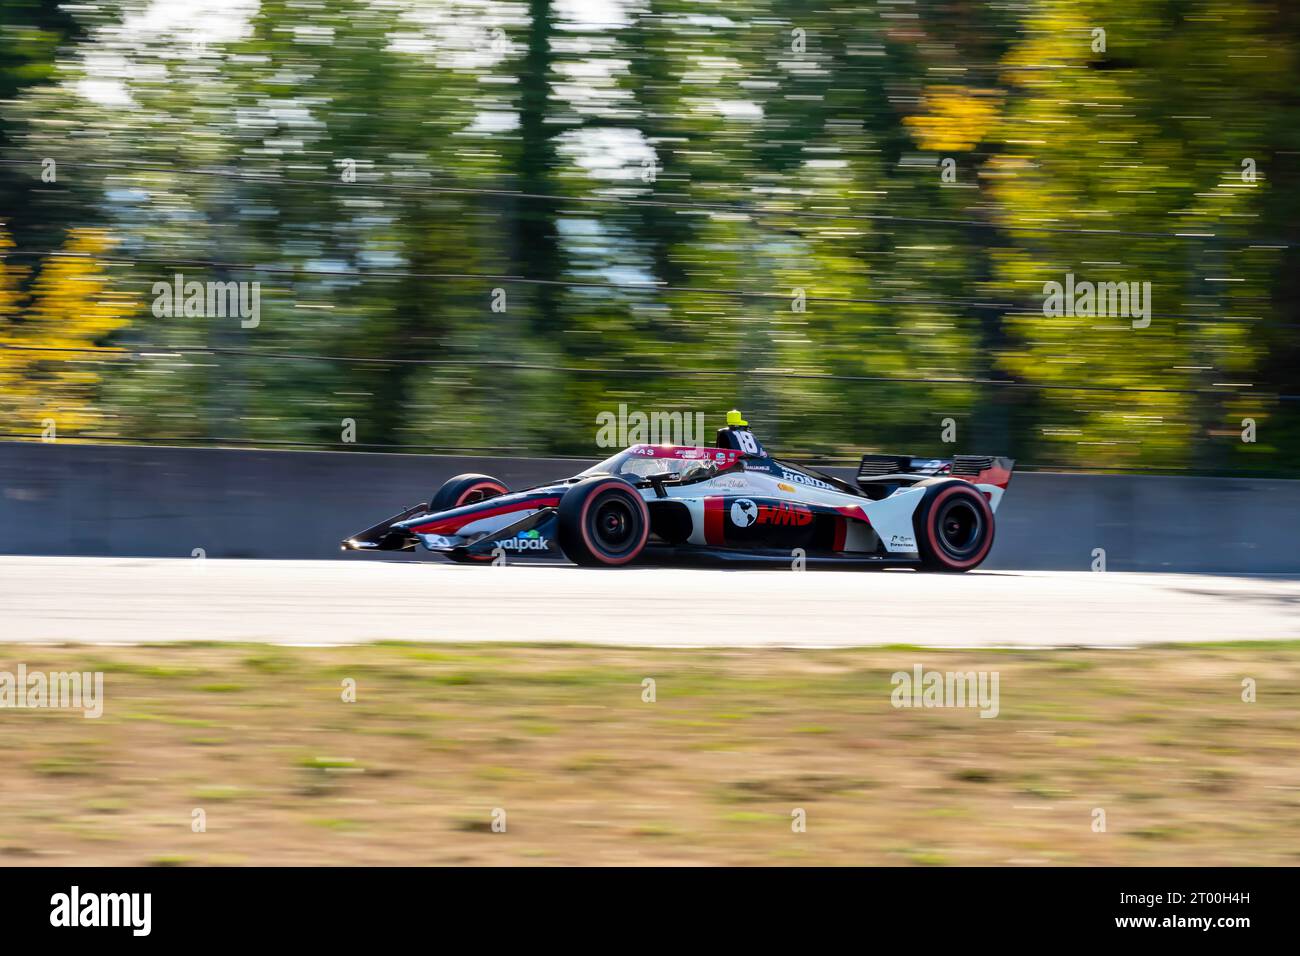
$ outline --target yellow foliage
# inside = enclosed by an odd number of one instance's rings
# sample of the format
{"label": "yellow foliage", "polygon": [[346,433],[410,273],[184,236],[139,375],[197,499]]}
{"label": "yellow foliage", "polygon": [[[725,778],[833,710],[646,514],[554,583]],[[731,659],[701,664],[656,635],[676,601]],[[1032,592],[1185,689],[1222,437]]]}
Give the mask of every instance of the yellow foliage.
{"label": "yellow foliage", "polygon": [[925,113],[905,118],[904,122],[912,131],[918,143],[923,149],[937,151],[969,151],[979,144],[988,134],[997,119],[998,98],[996,93],[974,90],[953,86],[927,88],[924,95]]}
{"label": "yellow foliage", "polygon": [[[44,419],[53,419],[59,432],[75,432],[95,420],[94,387],[100,379],[94,367],[97,360],[92,354],[64,351],[92,346],[109,333],[127,324],[137,305],[133,295],[115,289],[103,263],[96,258],[111,249],[112,239],[103,229],[71,229],[63,250],[73,256],[50,257],[44,264],[28,296],[21,287],[29,270],[0,257],[0,413],[5,417],[6,431],[33,432],[40,430]],[[13,248],[12,239],[0,229],[0,253]]]}

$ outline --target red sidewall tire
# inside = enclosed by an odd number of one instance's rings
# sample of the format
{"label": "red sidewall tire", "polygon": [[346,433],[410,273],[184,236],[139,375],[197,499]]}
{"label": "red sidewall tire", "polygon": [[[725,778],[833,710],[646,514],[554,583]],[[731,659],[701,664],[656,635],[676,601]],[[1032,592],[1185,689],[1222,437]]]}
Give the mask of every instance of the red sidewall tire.
{"label": "red sidewall tire", "polygon": [[491,554],[486,555],[468,554],[469,553],[458,554],[454,552],[449,552],[444,555],[451,561],[460,564],[483,564],[491,562],[493,558]]}
{"label": "red sidewall tire", "polygon": [[506,487],[498,482],[479,482],[472,485],[461,494],[456,502],[455,507],[459,507],[469,503],[471,498],[475,494],[480,494],[480,500],[501,495],[506,493]]}
{"label": "red sidewall tire", "polygon": [[434,495],[429,506],[430,513],[445,511],[471,503],[471,500],[482,500],[508,493],[508,488],[504,483],[487,475],[473,474],[462,474],[447,480]]}
{"label": "red sidewall tire", "polygon": [[[992,509],[984,495],[975,487],[965,482],[956,481],[936,486],[934,495],[923,506],[924,510],[920,517],[918,539],[922,546],[921,551],[925,566],[937,570],[964,571],[975,568],[986,559],[994,540],[995,529]],[[955,497],[966,499],[979,511],[983,525],[983,539],[973,556],[958,560],[947,553],[939,541],[936,517],[942,509],[943,505]]]}
{"label": "red sidewall tire", "polygon": [[[561,500],[559,511],[559,543],[567,558],[582,566],[621,566],[629,563],[639,556],[648,538],[650,527],[648,508],[641,496],[631,484],[621,479],[601,476],[583,481],[569,489]],[[626,503],[640,525],[632,545],[624,551],[612,553],[595,538],[591,530],[592,510],[597,503],[607,499],[612,493]]]}

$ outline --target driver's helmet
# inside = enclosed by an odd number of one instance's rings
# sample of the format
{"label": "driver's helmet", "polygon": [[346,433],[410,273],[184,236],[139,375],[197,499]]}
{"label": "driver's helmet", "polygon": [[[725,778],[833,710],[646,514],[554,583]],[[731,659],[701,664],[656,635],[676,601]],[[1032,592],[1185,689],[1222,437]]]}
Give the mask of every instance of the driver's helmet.
{"label": "driver's helmet", "polygon": [[707,475],[714,475],[718,470],[717,462],[707,459],[692,459],[686,461],[678,476],[681,481],[688,481],[700,479]]}

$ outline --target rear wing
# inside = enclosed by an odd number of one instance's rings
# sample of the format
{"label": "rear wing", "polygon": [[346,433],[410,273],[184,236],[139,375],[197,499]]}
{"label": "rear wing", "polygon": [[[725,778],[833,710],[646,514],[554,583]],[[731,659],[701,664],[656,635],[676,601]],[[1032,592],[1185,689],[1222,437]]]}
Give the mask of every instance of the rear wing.
{"label": "rear wing", "polygon": [[1014,459],[994,456],[956,455],[949,459],[925,459],[902,455],[865,454],[862,458],[855,481],[862,488],[877,488],[882,485],[901,485],[912,484],[930,477],[949,477],[960,478],[975,484],[991,485],[1005,490],[1010,480],[1015,464]]}

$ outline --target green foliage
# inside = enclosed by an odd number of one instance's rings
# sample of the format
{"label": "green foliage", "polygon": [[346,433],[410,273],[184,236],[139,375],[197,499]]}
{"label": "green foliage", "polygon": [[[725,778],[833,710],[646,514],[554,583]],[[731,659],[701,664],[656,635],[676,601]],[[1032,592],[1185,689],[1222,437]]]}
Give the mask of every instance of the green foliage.
{"label": "green foliage", "polygon": [[[867,450],[1008,453],[1029,464],[1294,474],[1300,466],[1300,416],[1276,394],[1300,392],[1293,314],[1300,295],[1300,121],[1291,91],[1298,71],[1295,17],[1283,0],[1241,6],[1224,0],[1051,0],[1020,6],[918,4],[902,19],[891,5],[753,0],[719,6],[664,0],[600,7],[616,21],[596,23],[551,0],[512,3],[447,0],[412,7],[369,0],[269,1],[232,8],[218,30],[151,26],[113,6],[80,12],[76,25],[48,4],[0,34],[3,149],[0,194],[32,197],[14,231],[22,248],[57,249],[76,226],[116,237],[115,289],[137,302],[128,329],[101,328],[100,344],[161,346],[150,355],[112,363],[90,382],[98,434],[339,444],[344,420],[354,420],[358,444],[593,455],[596,414],[619,407],[705,412],[711,426],[738,404],[779,452],[837,457]],[[261,322],[155,316],[153,287],[178,273],[201,282],[261,281]],[[1045,283],[1077,280],[1150,283],[1150,325],[1136,328],[1125,318],[1043,314]],[[379,362],[271,359],[256,352],[403,360]],[[10,299],[52,266],[33,260]],[[39,181],[42,157],[60,163],[56,185]],[[1242,419],[1257,422],[1258,442],[1241,442]],[[940,440],[943,420],[957,423],[956,445]]]}

